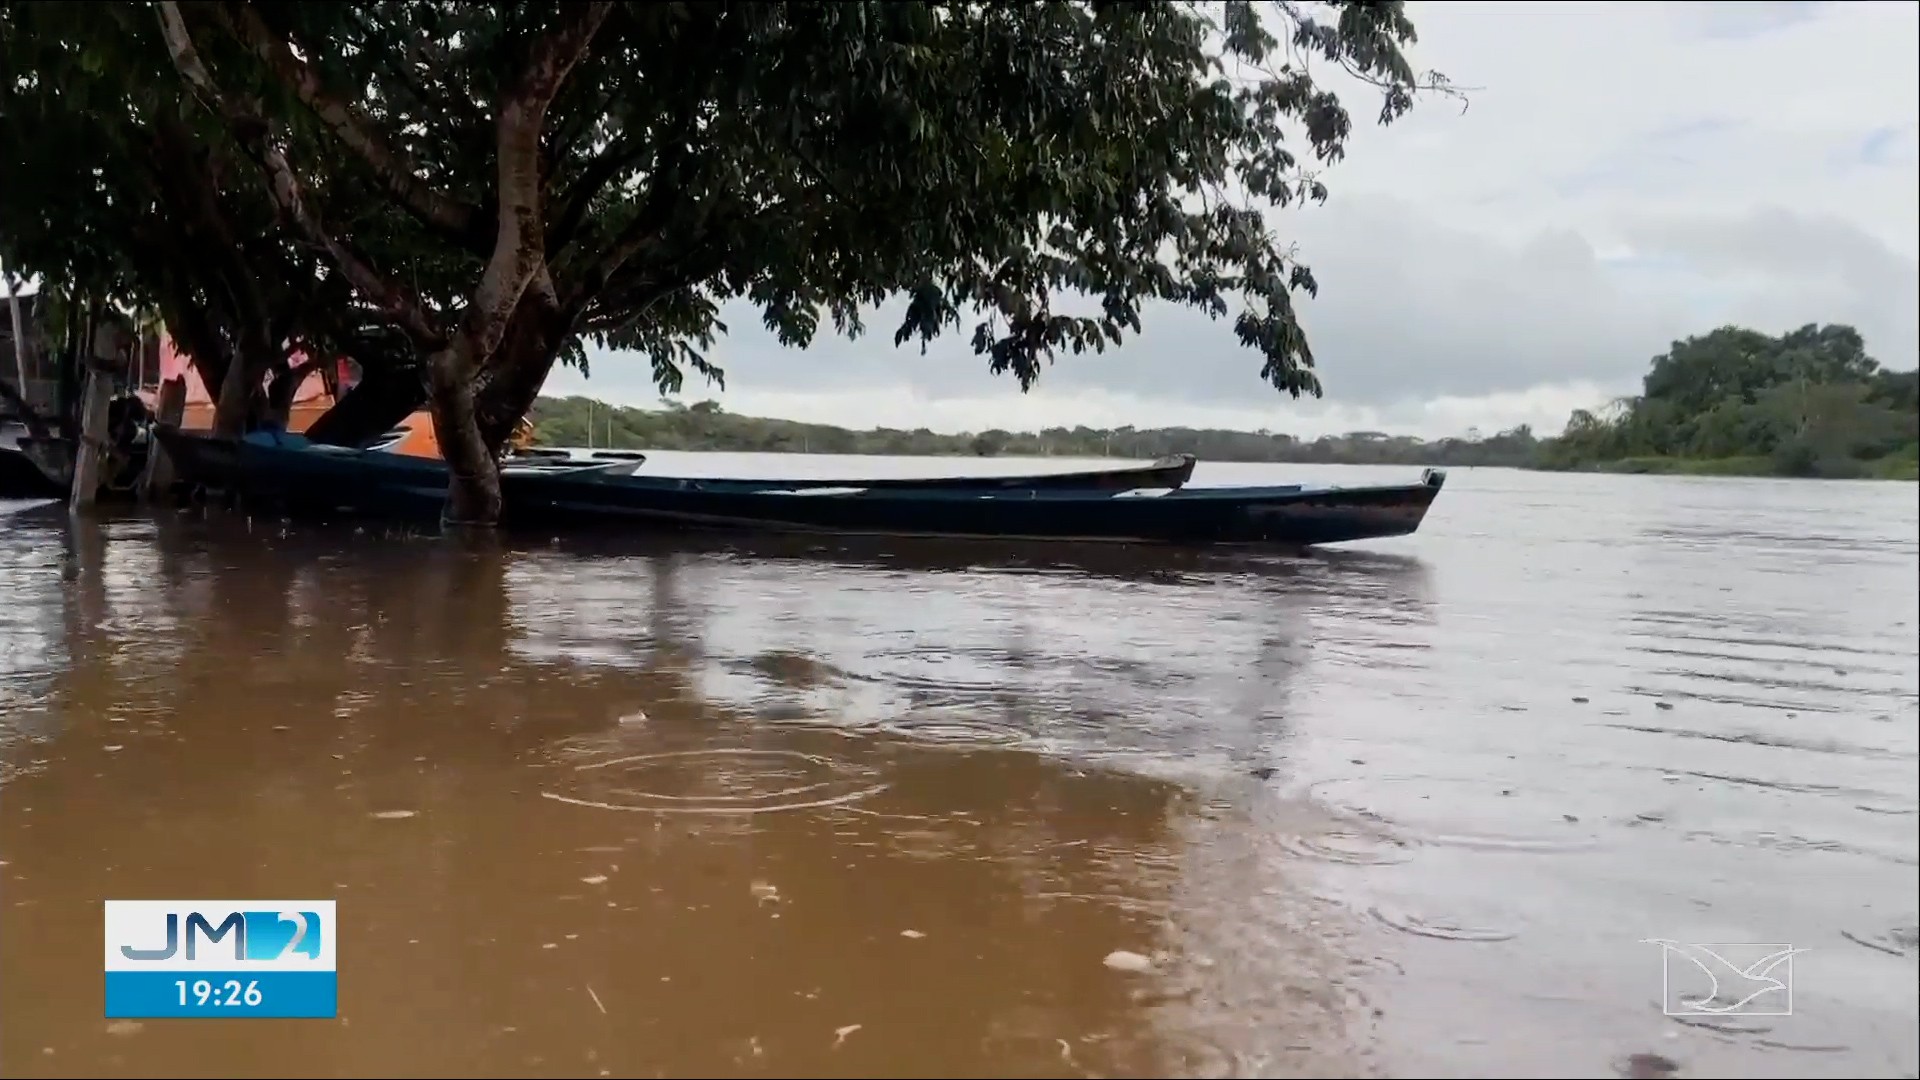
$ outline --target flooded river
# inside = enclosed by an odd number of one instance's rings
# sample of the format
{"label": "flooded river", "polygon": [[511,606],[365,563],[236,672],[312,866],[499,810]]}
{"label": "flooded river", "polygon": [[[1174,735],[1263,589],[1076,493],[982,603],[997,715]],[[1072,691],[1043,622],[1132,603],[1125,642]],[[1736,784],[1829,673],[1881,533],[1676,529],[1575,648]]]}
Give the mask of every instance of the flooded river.
{"label": "flooded river", "polygon": [[[111,518],[70,527],[63,512],[0,507],[0,1074],[22,1076],[619,1077],[1914,1076],[1916,1072],[1920,527],[1913,485],[1455,472],[1419,535],[1303,557],[1236,557],[910,544],[447,541],[189,515]],[[103,1021],[101,901],[139,898],[329,899],[338,902],[339,1019]],[[1770,973],[1789,989],[1719,1015],[1684,1004],[1703,983],[1681,948],[1713,944],[1739,967],[1788,945],[1800,951]],[[1197,481],[1411,479],[1415,471],[1203,465]]]}

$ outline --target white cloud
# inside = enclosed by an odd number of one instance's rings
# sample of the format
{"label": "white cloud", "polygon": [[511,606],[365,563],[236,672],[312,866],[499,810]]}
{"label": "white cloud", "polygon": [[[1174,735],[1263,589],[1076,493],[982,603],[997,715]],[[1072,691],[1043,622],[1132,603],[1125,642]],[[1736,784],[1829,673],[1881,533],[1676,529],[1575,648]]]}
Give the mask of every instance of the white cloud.
{"label": "white cloud", "polygon": [[[1421,37],[1414,60],[1472,88],[1468,111],[1436,98],[1389,129],[1360,127],[1346,160],[1329,174],[1331,202],[1276,217],[1320,278],[1320,297],[1301,304],[1327,390],[1326,400],[1291,402],[1258,380],[1259,359],[1235,343],[1229,325],[1171,308],[1149,312],[1144,335],[1103,356],[1062,356],[1025,397],[1011,378],[992,378],[956,334],[929,348],[894,348],[885,318],[860,342],[822,337],[807,351],[780,348],[749,311],[734,311],[716,357],[729,371],[727,393],[690,383],[688,397],[713,396],[735,411],[865,426],[1030,428],[1060,423],[1261,427],[1302,433],[1369,427],[1433,435],[1526,422],[1556,430],[1570,409],[1633,390],[1650,357],[1675,338],[1733,321],[1776,332],[1809,321],[1852,321],[1888,366],[1915,366],[1920,218],[1914,132],[1920,129],[1920,10],[1910,3],[1409,3]],[[589,382],[564,372],[548,388],[639,404],[654,399],[642,365],[602,355]],[[1371,101],[1349,98],[1358,125],[1371,116]]]}

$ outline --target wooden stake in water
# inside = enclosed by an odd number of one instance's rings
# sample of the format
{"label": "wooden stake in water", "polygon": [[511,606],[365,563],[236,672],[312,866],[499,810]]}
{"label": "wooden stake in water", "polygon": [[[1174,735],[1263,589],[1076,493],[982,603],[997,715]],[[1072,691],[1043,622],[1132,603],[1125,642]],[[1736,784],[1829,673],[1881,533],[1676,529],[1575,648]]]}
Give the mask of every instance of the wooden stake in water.
{"label": "wooden stake in water", "polygon": [[[158,440],[149,439],[146,466],[141,482],[141,496],[149,500],[165,495],[173,486],[175,475],[172,461]],[[182,375],[160,383],[155,420],[159,423],[177,428],[183,420],[187,386]]]}
{"label": "wooden stake in water", "polygon": [[13,288],[11,280],[5,272],[3,264],[0,264],[0,286],[5,289],[11,317],[11,324],[17,376],[16,387],[24,399],[31,400],[28,387],[25,336],[19,300]]}
{"label": "wooden stake in water", "polygon": [[73,470],[69,508],[76,511],[94,504],[97,497],[107,445],[110,403],[113,391],[113,377],[90,365],[82,401],[81,435]]}

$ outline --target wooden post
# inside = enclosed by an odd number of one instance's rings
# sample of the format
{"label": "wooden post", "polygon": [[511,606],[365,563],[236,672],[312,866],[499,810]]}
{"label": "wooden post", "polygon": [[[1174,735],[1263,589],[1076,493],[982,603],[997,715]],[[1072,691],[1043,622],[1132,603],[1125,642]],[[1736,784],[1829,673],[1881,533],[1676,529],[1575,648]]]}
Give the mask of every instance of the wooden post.
{"label": "wooden post", "polygon": [[[170,491],[174,482],[174,468],[163,445],[149,433],[146,463],[140,486],[141,497],[149,501]],[[155,425],[179,426],[183,419],[186,396],[186,385],[184,377],[175,377],[161,383],[158,395]]]}
{"label": "wooden post", "polygon": [[[11,317],[11,335],[16,366],[18,389],[23,398],[30,394],[28,376],[26,330],[21,314],[19,299],[12,286],[11,279],[7,277],[4,268],[0,268],[0,287],[4,287]],[[44,312],[44,303],[37,303],[37,311]]]}
{"label": "wooden post", "polygon": [[93,505],[96,501],[101,481],[102,464],[106,456],[106,441],[108,437],[109,409],[113,388],[112,376],[89,364],[82,402],[80,436],[72,477],[70,508],[76,511]]}

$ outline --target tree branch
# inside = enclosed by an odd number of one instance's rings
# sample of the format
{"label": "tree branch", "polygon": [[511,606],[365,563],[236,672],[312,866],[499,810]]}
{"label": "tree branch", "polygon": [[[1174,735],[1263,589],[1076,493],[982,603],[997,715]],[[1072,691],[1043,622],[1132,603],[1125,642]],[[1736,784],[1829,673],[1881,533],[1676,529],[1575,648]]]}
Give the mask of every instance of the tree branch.
{"label": "tree branch", "polygon": [[465,377],[497,348],[512,313],[529,283],[545,267],[545,233],[541,144],[547,110],[573,68],[585,56],[593,38],[612,10],[611,2],[564,5],[561,23],[535,43],[525,68],[498,103],[496,127],[499,213],[494,250],[462,319],[459,345],[465,353],[457,358],[458,374]]}
{"label": "tree branch", "polygon": [[204,229],[206,243],[194,245],[227,269],[223,282],[232,296],[236,315],[259,324],[263,332],[271,332],[268,305],[259,280],[243,254],[243,250],[219,204],[216,190],[201,159],[191,149],[191,139],[173,110],[156,111],[153,121],[158,168],[154,169],[156,188],[173,193],[181,205],[188,235]]}
{"label": "tree branch", "polygon": [[164,275],[158,288],[157,305],[174,344],[183,351],[205,388],[216,389],[224,385],[228,366],[235,362],[232,347],[212,323],[219,299],[211,296],[213,303],[197,303],[190,289],[170,275]]}
{"label": "tree branch", "polygon": [[[562,298],[565,309],[576,316],[627,262],[658,241],[676,209],[684,205],[685,182],[681,171],[688,157],[687,144],[694,136],[700,96],[691,94],[683,100],[668,138],[662,142],[649,176],[647,196],[632,220],[593,258],[586,271],[566,290]],[[691,229],[697,243],[714,208],[710,197],[701,206]],[[583,213],[594,192],[581,191],[579,208]],[[613,147],[601,160],[614,157]]]}
{"label": "tree branch", "polygon": [[236,138],[266,174],[275,201],[310,240],[325,250],[345,277],[387,317],[404,329],[420,348],[436,348],[444,336],[431,324],[418,301],[380,275],[347,244],[335,237],[306,203],[302,186],[283,153],[270,141],[268,125],[258,113],[241,107],[223,94],[202,62],[176,0],[163,0],[156,9],[173,64],[209,108],[224,119]]}
{"label": "tree branch", "polygon": [[418,219],[462,243],[471,242],[479,209],[436,191],[421,177],[417,166],[404,151],[388,143],[361,112],[328,90],[315,69],[298,55],[268,26],[250,1],[226,5],[231,16],[223,20],[243,43],[265,62],[274,75],[317,115],[336,136],[363,159],[395,198]]}
{"label": "tree branch", "polygon": [[548,252],[551,256],[570,243],[579,230],[593,201],[603,189],[625,169],[639,163],[647,154],[649,149],[644,141],[627,139],[622,135],[585,166],[558,201],[559,210],[549,232]]}
{"label": "tree branch", "polygon": [[299,364],[284,368],[277,372],[269,385],[267,399],[269,410],[283,417],[292,405],[293,399],[299,388],[312,374],[325,368],[327,361],[319,359],[308,359]]}
{"label": "tree branch", "polygon": [[596,103],[593,108],[576,108],[569,110],[571,122],[555,130],[547,141],[546,158],[546,169],[551,176],[560,164],[568,159],[583,140],[591,136],[597,125],[605,119],[612,105],[617,84],[614,80],[608,80],[603,88],[594,96]]}

